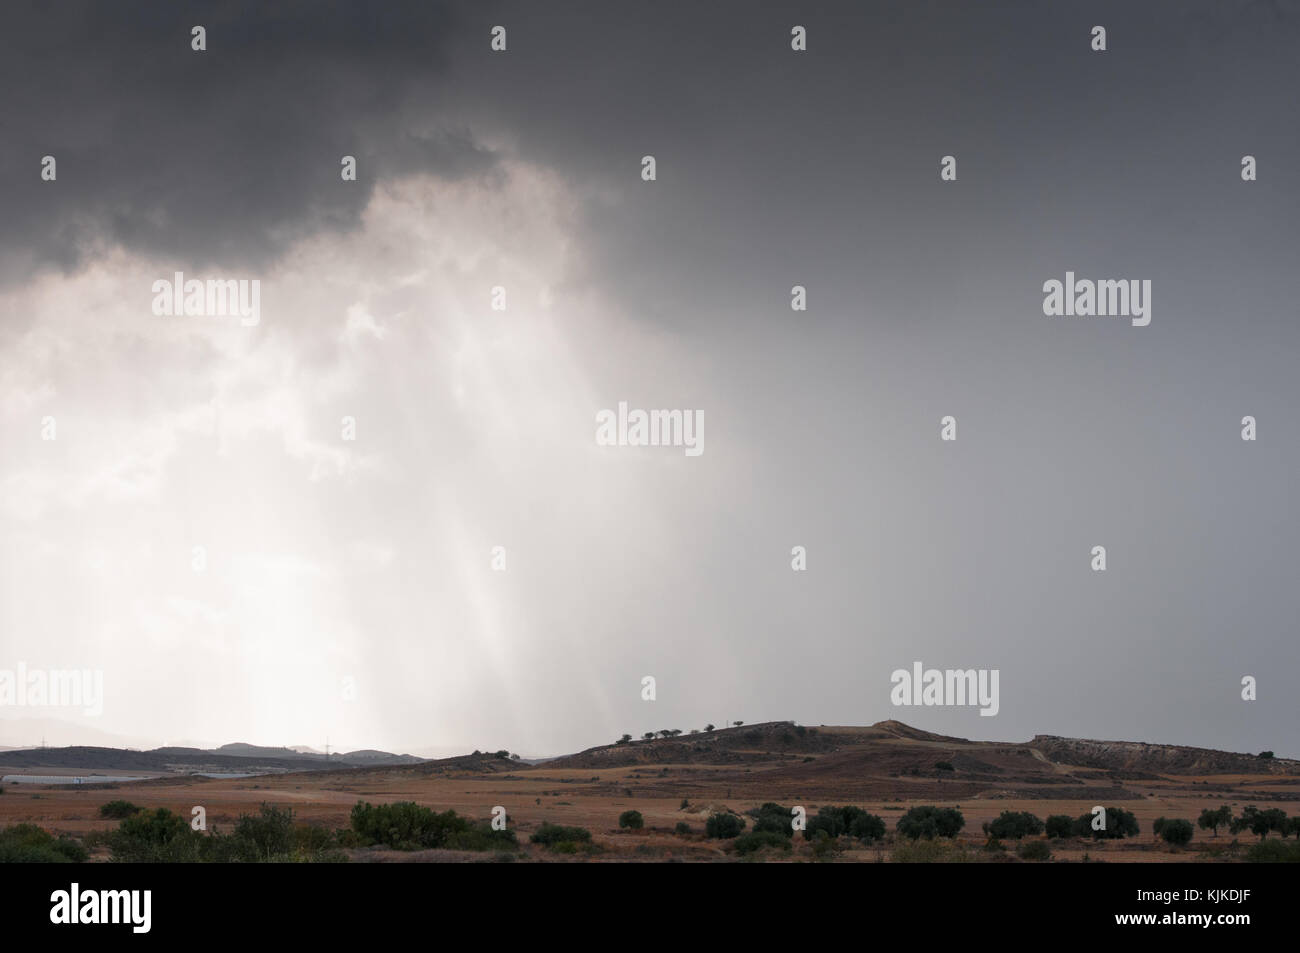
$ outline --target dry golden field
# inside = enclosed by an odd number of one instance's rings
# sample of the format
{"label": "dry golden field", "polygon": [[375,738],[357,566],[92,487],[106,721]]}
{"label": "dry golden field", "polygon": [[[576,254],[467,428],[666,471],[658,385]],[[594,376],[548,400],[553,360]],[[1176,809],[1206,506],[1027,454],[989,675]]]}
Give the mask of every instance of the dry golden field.
{"label": "dry golden field", "polygon": [[[1235,815],[1246,803],[1300,814],[1300,774],[1294,761],[1260,762],[1258,772],[1219,773],[1224,765],[1197,773],[1197,762],[1162,773],[1148,753],[1136,764],[1123,751],[1107,753],[1116,766],[1067,764],[1043,753],[1053,745],[972,742],[925,734],[890,721],[870,728],[796,728],[783,722],[665,740],[599,748],[532,767],[484,755],[392,767],[303,772],[236,779],[209,779],[181,776],[110,785],[6,785],[0,800],[0,827],[24,821],[76,836],[116,825],[97,816],[101,803],[122,798],[144,807],[165,807],[187,818],[196,804],[205,807],[208,826],[228,831],[240,813],[255,811],[262,802],[291,807],[298,822],[344,829],[354,803],[407,801],[476,818],[487,818],[495,806],[503,806],[521,842],[520,860],[732,860],[727,842],[704,837],[705,818],[717,811],[744,812],[768,801],[805,807],[810,818],[820,806],[852,804],[885,818],[890,833],[881,847],[867,847],[845,838],[835,861],[889,862],[893,854],[894,823],[907,808],[925,803],[959,808],[966,820],[958,841],[974,859],[990,859],[981,825],[1007,810],[1079,816],[1098,804],[1123,807],[1136,815],[1142,833],[1128,840],[1097,842],[1067,839],[1052,842],[1053,860],[1099,860],[1128,863],[1231,859],[1218,851],[1233,842],[1233,834],[1198,830],[1189,848],[1171,848],[1154,839],[1150,827],[1158,816],[1196,820],[1203,809],[1230,805]],[[542,821],[588,828],[599,852],[561,857],[526,841]],[[444,851],[401,852],[378,849],[350,850],[352,860],[405,861],[457,858]],[[812,845],[796,837],[794,852],[765,851],[763,860],[808,859]],[[631,808],[643,813],[644,830],[619,830],[618,814]],[[1244,846],[1257,838],[1246,831],[1235,838]],[[952,771],[935,769],[939,761],[953,765]],[[684,821],[691,833],[674,832]],[[0,766],[0,774],[23,771]]]}

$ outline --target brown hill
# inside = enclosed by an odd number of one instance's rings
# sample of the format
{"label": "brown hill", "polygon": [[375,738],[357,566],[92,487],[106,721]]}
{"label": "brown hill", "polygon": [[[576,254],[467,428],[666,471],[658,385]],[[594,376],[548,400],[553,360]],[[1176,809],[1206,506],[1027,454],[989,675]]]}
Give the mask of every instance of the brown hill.
{"label": "brown hill", "polygon": [[1216,774],[1255,774],[1300,775],[1300,762],[1291,759],[1261,758],[1255,755],[1184,746],[1117,741],[1107,741],[1038,735],[1028,743],[1028,747],[1037,749],[1054,762],[1116,771],[1161,774],[1209,775]]}
{"label": "brown hill", "polygon": [[1038,736],[1029,742],[981,742],[924,731],[893,719],[864,727],[834,726],[807,727],[788,722],[770,722],[673,737],[605,745],[543,763],[540,770],[629,768],[647,794],[662,788],[661,794],[722,783],[737,791],[818,791],[823,796],[853,800],[884,795],[929,798],[1125,799],[1137,796],[1126,785],[1173,775],[1218,774],[1281,775],[1300,774],[1300,763],[1196,748]]}
{"label": "brown hill", "polygon": [[768,722],[668,738],[640,740],[597,747],[544,762],[545,768],[604,768],[648,764],[679,764],[694,763],[723,765],[800,758],[809,754],[833,751],[838,743],[814,729],[798,726],[791,722]]}

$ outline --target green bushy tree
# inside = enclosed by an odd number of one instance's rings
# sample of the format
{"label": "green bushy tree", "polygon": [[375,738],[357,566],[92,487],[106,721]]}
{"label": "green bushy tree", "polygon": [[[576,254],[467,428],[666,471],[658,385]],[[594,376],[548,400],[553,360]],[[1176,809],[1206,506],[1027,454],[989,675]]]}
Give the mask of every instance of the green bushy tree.
{"label": "green bushy tree", "polygon": [[1119,839],[1138,835],[1139,826],[1135,816],[1130,812],[1118,807],[1105,807],[1105,826],[1100,829],[1093,829],[1095,814],[1087,813],[1079,816],[1075,821],[1074,834],[1081,837],[1091,837],[1095,839]]}
{"label": "green bushy tree", "polygon": [[117,819],[123,819],[131,816],[141,810],[138,806],[128,801],[119,799],[108,802],[99,807],[99,814],[100,818]]}
{"label": "green bushy tree", "polygon": [[204,860],[205,836],[192,830],[187,820],[164,807],[152,810],[142,810],[122,820],[117,829],[109,833],[107,840],[113,859],[120,862],[182,863]]}
{"label": "green bushy tree", "polygon": [[1045,830],[1048,838],[1065,838],[1073,836],[1075,832],[1075,819],[1067,815],[1050,815],[1045,822]]}
{"label": "green bushy tree", "polygon": [[920,806],[911,809],[899,818],[895,828],[900,834],[912,840],[923,838],[929,840],[938,837],[952,838],[956,836],[964,826],[964,817],[957,809],[932,806]]}
{"label": "green bushy tree", "polygon": [[83,845],[68,835],[56,836],[38,825],[23,822],[0,830],[0,863],[78,863],[86,861],[89,854]]}
{"label": "green bushy tree", "polygon": [[1216,809],[1207,808],[1202,811],[1197,823],[1201,829],[1209,829],[1213,831],[1213,836],[1217,836],[1217,832],[1220,827],[1230,827],[1233,817],[1231,807],[1224,805]]}
{"label": "green bushy tree", "polygon": [[372,805],[367,802],[358,802],[351,812],[351,826],[363,844],[382,844],[394,849],[407,850],[445,847],[450,836],[467,832],[471,828],[468,819],[458,816],[452,809],[441,814],[411,802],[397,802],[389,804]]}
{"label": "green bushy tree", "polygon": [[557,849],[563,849],[563,845],[570,845],[570,849],[577,844],[591,843],[591,834],[589,830],[580,827],[559,825],[544,821],[530,839],[530,842]]}
{"label": "green bushy tree", "polygon": [[1046,826],[1041,819],[1029,812],[1003,811],[998,817],[984,826],[984,831],[994,838],[1019,840],[1024,837],[1042,834]]}
{"label": "green bushy tree", "polygon": [[1194,834],[1194,829],[1191,821],[1184,819],[1166,819],[1162,817],[1153,825],[1153,831],[1167,843],[1176,846],[1186,846],[1191,840]]}
{"label": "green bushy tree", "polygon": [[738,815],[730,813],[713,813],[706,821],[706,834],[709,838],[722,839],[736,838],[743,831],[745,824],[744,819]]}

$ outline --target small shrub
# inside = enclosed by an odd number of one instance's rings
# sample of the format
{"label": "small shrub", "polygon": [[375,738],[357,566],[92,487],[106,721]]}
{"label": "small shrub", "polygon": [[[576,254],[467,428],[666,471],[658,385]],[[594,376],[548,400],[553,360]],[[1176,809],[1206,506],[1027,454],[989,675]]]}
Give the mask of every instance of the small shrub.
{"label": "small shrub", "polygon": [[1191,821],[1184,819],[1173,819],[1165,820],[1156,833],[1168,843],[1174,846],[1185,846],[1193,839],[1194,829]]}
{"label": "small shrub", "polygon": [[531,835],[530,842],[538,844],[565,853],[575,853],[579,843],[588,843],[592,840],[590,831],[582,827],[557,825],[549,822],[543,822],[537,831]]}
{"label": "small shrub", "polygon": [[644,827],[644,819],[642,813],[636,810],[629,810],[623,812],[619,815],[618,822],[620,828],[639,830]]}
{"label": "small shrub", "polygon": [[1095,815],[1091,813],[1080,815],[1074,822],[1073,833],[1080,837],[1091,837],[1097,839],[1120,839],[1131,836],[1136,836],[1139,832],[1139,825],[1133,814],[1119,807],[1105,807],[1106,827],[1096,831],[1092,827]]}
{"label": "small shrub", "polygon": [[1259,863],[1300,863],[1300,842],[1294,842],[1288,843],[1282,840],[1263,840],[1248,847],[1243,858],[1248,862]]}
{"label": "small shrub", "polygon": [[756,830],[736,837],[732,844],[738,854],[746,855],[754,853],[765,848],[775,848],[787,851],[791,849],[790,839],[780,834],[768,831],[760,831]]}
{"label": "small shrub", "polygon": [[234,858],[244,862],[265,862],[287,858],[294,851],[295,839],[292,809],[284,809],[263,803],[257,814],[241,814],[237,820],[227,846]]}
{"label": "small shrub", "polygon": [[310,824],[300,824],[295,826],[293,833],[294,850],[298,852],[315,852],[333,849],[339,846],[336,834],[329,829]]}
{"label": "small shrub", "polygon": [[453,811],[438,813],[411,802],[397,802],[390,804],[372,805],[367,802],[357,802],[351,813],[351,826],[365,845],[383,844],[397,850],[410,850],[445,847],[450,836],[467,832],[471,826],[469,820],[459,816]]}
{"label": "small shrub", "polygon": [[335,831],[333,835],[335,841],[338,847],[346,849],[353,849],[365,846],[363,838],[354,830],[350,828],[342,828]]}
{"label": "small shrub", "polygon": [[449,833],[444,844],[449,849],[473,851],[490,851],[507,852],[518,848],[518,840],[514,831],[508,828],[499,830],[493,828],[490,820],[482,820],[465,830]]}
{"label": "small shrub", "polygon": [[[192,830],[187,820],[165,808],[159,808],[152,810],[142,810],[122,820],[118,828],[107,836],[113,860],[123,862],[173,863],[196,862],[202,859],[204,848],[210,846],[208,838]],[[210,843],[218,843],[214,838]]]}
{"label": "small shrub", "polygon": [[1045,822],[1046,835],[1050,838],[1067,838],[1073,836],[1075,819],[1067,815],[1050,815]]}
{"label": "small shrub", "polygon": [[882,841],[886,833],[886,824],[883,818],[873,814],[864,812],[853,819],[849,827],[849,834],[855,838],[868,842]]}
{"label": "small shrub", "polygon": [[960,812],[953,808],[941,808],[933,806],[919,806],[909,810],[897,821],[896,828],[900,834],[913,840],[940,837],[951,838],[956,836],[964,826],[964,818]]}
{"label": "small shrub", "polygon": [[1023,837],[1037,835],[1043,833],[1045,826],[1044,822],[1036,816],[1028,812],[1021,812],[1003,811],[998,817],[985,826],[985,831],[995,838],[1019,840]]}
{"label": "small shrub", "polygon": [[825,828],[817,829],[815,836],[812,839],[812,850],[814,857],[820,860],[830,860],[838,850],[838,844],[837,839],[829,834]]}
{"label": "small shrub", "polygon": [[0,863],[80,863],[88,859],[89,853],[83,845],[66,834],[57,837],[35,824],[23,823],[0,830]]}
{"label": "small shrub", "polygon": [[794,832],[792,825],[792,811],[774,802],[766,802],[761,806],[748,812],[754,819],[753,832],[766,832],[792,838]]}
{"label": "small shrub", "polygon": [[128,801],[119,799],[102,804],[99,809],[99,817],[110,819],[123,819],[131,816],[142,809]]}
{"label": "small shrub", "polygon": [[892,852],[891,861],[897,863],[962,863],[974,861],[973,855],[960,845],[950,842],[927,839],[919,839],[897,845]]}
{"label": "small shrub", "polygon": [[809,820],[804,832],[805,839],[814,839],[819,831],[823,831],[830,837],[835,838],[850,833],[853,823],[861,818],[870,816],[864,811],[856,806],[847,806],[841,807],[827,806],[820,809],[817,815]]}
{"label": "small shrub", "polygon": [[1022,842],[1016,852],[1021,859],[1028,861],[1048,861],[1051,857],[1051,849],[1045,840],[1034,839]]}
{"label": "small shrub", "polygon": [[738,815],[730,813],[713,813],[706,821],[706,835],[711,838],[722,839],[736,838],[743,831],[745,824],[744,819]]}

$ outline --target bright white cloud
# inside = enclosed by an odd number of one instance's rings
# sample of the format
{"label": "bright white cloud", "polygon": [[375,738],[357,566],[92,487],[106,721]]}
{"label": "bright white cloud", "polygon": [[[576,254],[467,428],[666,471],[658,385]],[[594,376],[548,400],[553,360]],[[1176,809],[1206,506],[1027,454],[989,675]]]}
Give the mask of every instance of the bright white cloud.
{"label": "bright white cloud", "polygon": [[[594,411],[643,388],[667,388],[690,363],[669,341],[620,319],[615,308],[576,281],[583,267],[572,217],[577,200],[558,179],[528,165],[507,163],[489,181],[409,178],[379,186],[356,232],[315,236],[262,276],[190,274],[186,277],[260,277],[262,323],[248,329],[232,318],[154,316],[151,283],[182,266],[115,253],[72,277],[49,276],[9,292],[0,309],[25,316],[0,349],[3,526],[40,542],[39,550],[4,552],[0,575],[29,597],[0,607],[8,653],[41,662],[56,642],[59,656],[105,668],[108,700],[99,728],[126,735],[292,743],[381,746],[483,742],[550,751],[590,731],[592,712],[609,714],[607,679],[595,674],[611,638],[618,565],[571,557],[570,548],[614,531],[653,563],[670,561],[653,483],[664,474],[663,461],[614,459],[593,445]],[[492,572],[488,554],[494,544],[507,547],[508,570]],[[507,311],[490,309],[491,288],[506,287]],[[40,420],[56,417],[57,440],[40,440]],[[342,440],[342,418],[355,419],[356,441]],[[356,682],[356,700],[341,697],[345,677]],[[195,546],[204,548],[204,572],[193,571]]]}

